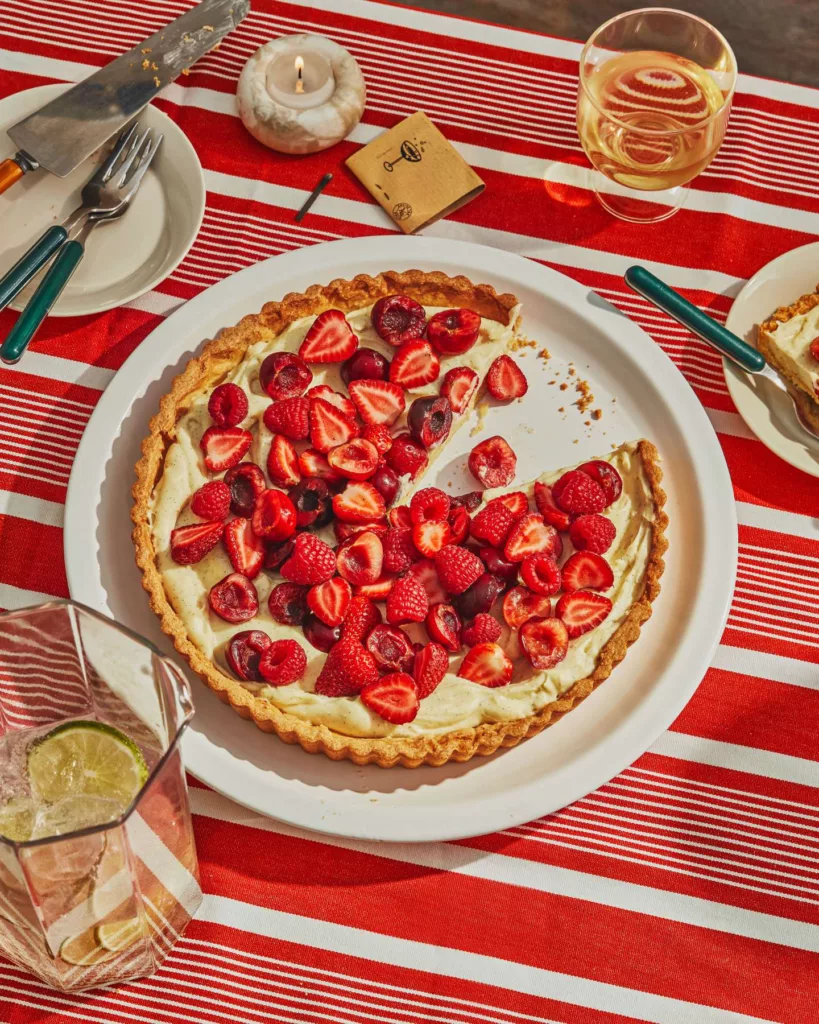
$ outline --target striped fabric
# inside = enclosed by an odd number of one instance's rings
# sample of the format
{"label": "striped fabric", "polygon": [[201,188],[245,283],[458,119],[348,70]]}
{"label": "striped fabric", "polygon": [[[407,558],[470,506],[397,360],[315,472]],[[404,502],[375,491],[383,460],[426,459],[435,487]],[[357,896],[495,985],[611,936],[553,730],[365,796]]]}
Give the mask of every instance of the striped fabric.
{"label": "striped fabric", "polygon": [[[65,487],[77,441],[100,394],[129,353],[179,304],[221,278],[268,256],[331,239],[387,233],[395,229],[341,164],[348,155],[408,113],[423,108],[488,183],[485,194],[425,234],[480,242],[526,255],[591,286],[634,318],[675,361],[711,416],[733,478],[740,526],[740,576],[728,624],[713,665],[689,706],[647,755],[600,790],[559,813],[506,832],[457,843],[382,846],[316,837],[256,816],[197,784],[191,793],[206,896],[203,909],[156,978],[80,997],[58,996],[11,967],[0,965],[0,1016],[8,1022],[326,1022],[330,1024],[597,1024],[764,1021],[812,1024],[819,1019],[819,603],[818,484],[773,456],[745,429],[726,391],[719,363],[708,348],[624,288],[622,273],[636,258],[721,320],[746,278],[766,261],[819,235],[819,92],[742,75],[725,143],[713,164],[695,181],[687,208],[659,229],[612,222],[582,188],[584,163],[573,124],[579,44],[355,0],[254,0],[251,16],[157,102],[189,135],[203,164],[208,192],[204,225],[187,259],[159,288],[122,308],[94,317],[50,320],[21,365],[0,369],[0,606],[17,607],[68,592],[62,561]],[[233,90],[241,65],[260,42],[293,31],[325,32],[354,52],[368,80],[368,109],[351,138],[325,154],[287,160],[264,150],[247,135],[236,117]],[[185,0],[3,0],[0,16],[0,96],[52,81],[80,79],[184,10]],[[328,168],[337,175],[303,226],[291,215]],[[9,329],[15,314],[4,312],[0,329]]]}

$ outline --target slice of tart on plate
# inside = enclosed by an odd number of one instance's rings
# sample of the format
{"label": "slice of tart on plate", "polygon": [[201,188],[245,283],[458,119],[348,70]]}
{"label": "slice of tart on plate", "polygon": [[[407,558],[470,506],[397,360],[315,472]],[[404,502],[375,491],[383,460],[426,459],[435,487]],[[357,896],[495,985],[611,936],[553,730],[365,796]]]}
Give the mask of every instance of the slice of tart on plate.
{"label": "slice of tart on plate", "polygon": [[819,431],[819,288],[813,292],[800,296],[792,305],[780,307],[759,326],[757,345],[767,362],[776,370],[789,386],[789,391],[803,416],[814,430]]}
{"label": "slice of tart on plate", "polygon": [[600,458],[514,487],[515,453],[506,440],[493,436],[474,445],[468,468],[483,489],[455,497],[423,484],[427,469],[482,394],[511,402],[527,392],[526,376],[505,350],[514,349],[521,316],[516,298],[459,277],[413,271],[333,282],[271,304],[214,339],[174,382],[151,426],[137,470],[132,517],[138,566],[162,627],[198,674],[235,711],[288,742],[361,764],[439,765],[519,743],[571,709],[609,675],[637,638],[659,589],[667,521],[657,451],[649,441],[629,442]]}

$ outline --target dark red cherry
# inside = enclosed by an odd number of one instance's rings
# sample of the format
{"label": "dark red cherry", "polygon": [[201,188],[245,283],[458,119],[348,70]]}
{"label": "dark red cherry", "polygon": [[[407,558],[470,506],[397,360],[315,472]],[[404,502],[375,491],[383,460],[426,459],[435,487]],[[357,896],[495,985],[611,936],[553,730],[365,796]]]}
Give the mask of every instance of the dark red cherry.
{"label": "dark red cherry", "polygon": [[306,639],[315,648],[323,652],[328,652],[341,637],[341,626],[331,627],[327,625],[311,612],[307,612],[303,620],[302,627]]}
{"label": "dark red cherry", "polygon": [[354,380],[361,379],[388,380],[390,361],[384,356],[372,348],[359,348],[355,353],[341,364],[340,373],[343,382],[347,385]]}

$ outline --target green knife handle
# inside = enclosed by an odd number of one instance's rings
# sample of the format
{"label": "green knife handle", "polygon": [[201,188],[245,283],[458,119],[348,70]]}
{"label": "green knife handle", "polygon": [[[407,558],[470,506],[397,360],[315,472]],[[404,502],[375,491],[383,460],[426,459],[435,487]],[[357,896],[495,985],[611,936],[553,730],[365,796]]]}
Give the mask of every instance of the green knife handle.
{"label": "green knife handle", "polygon": [[753,373],[761,372],[766,366],[763,356],[753,347],[706,314],[643,267],[633,265],[624,273],[625,281],[631,288],[743,369]]}
{"label": "green knife handle", "polygon": [[8,304],[66,240],[68,236],[66,229],[59,225],[54,225],[46,231],[0,280],[0,309],[5,308]]}
{"label": "green knife handle", "polygon": [[6,363],[16,363],[20,358],[61,293],[83,256],[85,248],[81,242],[72,239],[64,245],[0,348],[0,360]]}

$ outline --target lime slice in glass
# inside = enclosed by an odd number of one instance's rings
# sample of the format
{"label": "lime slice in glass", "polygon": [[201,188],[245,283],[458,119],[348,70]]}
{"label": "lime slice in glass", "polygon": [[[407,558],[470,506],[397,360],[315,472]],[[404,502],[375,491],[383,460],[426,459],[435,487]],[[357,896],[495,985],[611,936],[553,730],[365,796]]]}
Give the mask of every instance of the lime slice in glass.
{"label": "lime slice in glass", "polygon": [[96,930],[96,940],[105,949],[110,951],[119,952],[129,947],[144,935],[141,917],[133,917],[128,919],[99,925]]}
{"label": "lime slice in glass", "polygon": [[29,799],[22,797],[14,797],[0,808],[0,835],[15,841],[24,841],[31,838],[35,817],[35,807]]}
{"label": "lime slice in glass", "polygon": [[114,951],[108,950],[100,945],[95,934],[95,929],[92,927],[79,934],[63,941],[59,950],[59,956],[65,961],[73,965],[91,966],[109,960],[115,955]]}
{"label": "lime slice in glass", "polygon": [[29,748],[27,760],[28,774],[33,793],[40,800],[53,804],[67,797],[95,797],[117,802],[121,812],[128,806],[147,778],[147,767],[138,746],[127,736],[111,726],[93,721],[74,721],[59,726]]}

